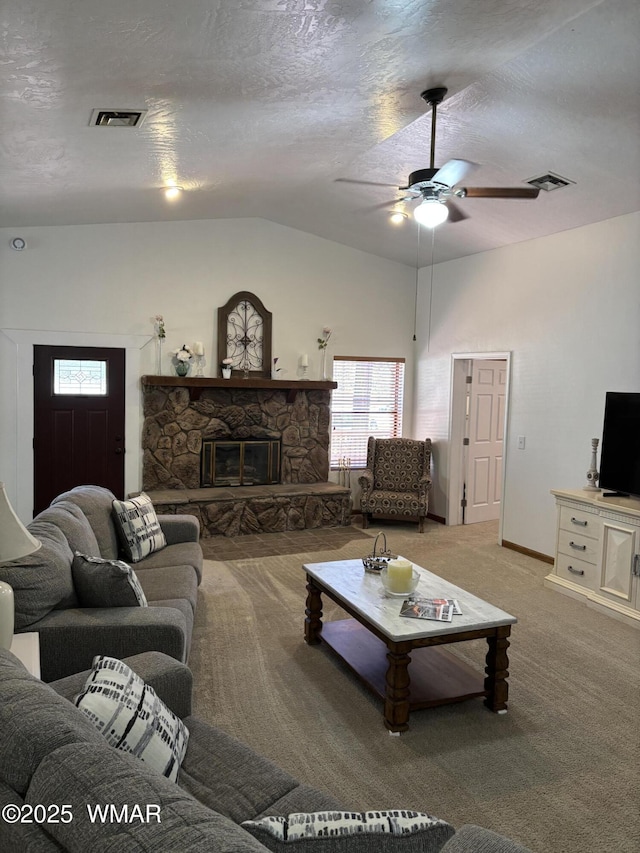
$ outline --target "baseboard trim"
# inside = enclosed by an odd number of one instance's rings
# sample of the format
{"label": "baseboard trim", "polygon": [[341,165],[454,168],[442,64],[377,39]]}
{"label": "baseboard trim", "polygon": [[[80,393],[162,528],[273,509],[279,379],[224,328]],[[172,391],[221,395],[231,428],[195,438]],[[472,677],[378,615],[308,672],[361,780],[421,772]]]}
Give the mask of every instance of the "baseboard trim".
{"label": "baseboard trim", "polygon": [[522,546],[512,542],[503,539],[501,542],[502,547],[518,552],[552,565],[554,564],[554,558],[550,556]]}

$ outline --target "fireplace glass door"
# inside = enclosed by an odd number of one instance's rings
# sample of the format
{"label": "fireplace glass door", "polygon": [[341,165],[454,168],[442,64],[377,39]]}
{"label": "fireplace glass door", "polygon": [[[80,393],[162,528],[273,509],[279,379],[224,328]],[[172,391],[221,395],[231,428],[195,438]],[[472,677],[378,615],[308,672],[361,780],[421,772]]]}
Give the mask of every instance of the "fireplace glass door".
{"label": "fireplace glass door", "polygon": [[222,487],[260,485],[279,483],[280,461],[280,441],[252,439],[254,440],[217,440],[203,442],[201,486],[206,486]]}

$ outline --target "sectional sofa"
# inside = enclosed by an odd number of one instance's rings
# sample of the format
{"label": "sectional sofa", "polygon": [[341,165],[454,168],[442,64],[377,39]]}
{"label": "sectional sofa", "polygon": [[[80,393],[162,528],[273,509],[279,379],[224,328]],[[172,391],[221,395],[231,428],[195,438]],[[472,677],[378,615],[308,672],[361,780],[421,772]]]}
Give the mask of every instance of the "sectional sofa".
{"label": "sectional sofa", "polygon": [[[14,586],[17,630],[39,632],[43,681],[31,676],[12,652],[0,648],[0,850],[40,853],[101,851],[105,853],[201,853],[260,853],[266,850],[299,853],[529,853],[523,847],[499,835],[471,825],[455,830],[446,821],[402,810],[402,803],[383,804],[399,811],[368,813],[364,822],[375,823],[373,833],[343,829],[361,819],[328,794],[309,787],[218,728],[213,727],[191,714],[192,674],[186,665],[202,568],[198,523],[192,516],[159,517],[163,547],[136,561],[134,578],[149,606],[83,607],[74,568],[78,553],[86,560],[117,561],[122,547],[114,524],[113,495],[101,487],[81,486],[59,496],[28,527],[42,543],[41,550],[21,561],[0,567],[0,577]],[[128,684],[117,700],[118,714],[98,716],[83,708],[81,699],[97,687],[95,661],[103,655],[138,679],[152,705],[134,702]],[[169,778],[145,760],[148,741],[171,742],[171,728],[155,724],[170,717],[181,730],[183,750]],[[126,751],[111,745],[122,707],[124,732],[132,731],[132,720],[147,720],[141,738]],[[318,836],[293,839],[294,821],[307,832],[311,823]],[[402,825],[402,835],[376,829],[382,823],[386,827]],[[149,708],[160,709],[151,725],[145,716]],[[115,691],[109,681],[103,693],[110,699]],[[107,819],[95,818],[98,806]]]}
{"label": "sectional sofa", "polygon": [[0,578],[13,586],[15,601],[15,632],[39,632],[42,679],[51,681],[89,668],[95,655],[102,654],[120,658],[148,651],[160,651],[182,662],[188,661],[198,588],[202,574],[202,551],[199,541],[199,522],[191,515],[157,516],[167,544],[131,565],[147,600],[148,606],[82,606],[72,570],[75,553],[111,561],[126,558],[114,519],[113,505],[114,496],[108,489],[85,484],[61,494],[28,525],[28,530],[43,544],[39,551],[20,560],[0,567]]}
{"label": "sectional sofa", "polygon": [[[31,676],[10,652],[0,649],[0,810],[6,819],[0,820],[0,850],[35,853],[84,853],[88,850],[104,853],[213,853],[263,853],[267,850],[300,853],[527,853],[525,848],[497,834],[469,825],[457,831],[445,821],[430,818],[428,827],[401,836],[366,834],[327,836],[280,843],[262,829],[266,817],[286,817],[293,813],[326,813],[328,819],[345,806],[327,794],[303,784],[220,729],[191,714],[191,672],[185,665],[160,653],[147,653],[128,658],[125,662],[184,723],[189,733],[188,745],[175,783],[151,768],[137,757],[112,747],[72,700],[83,688],[90,673],[84,672],[48,685]],[[95,806],[111,807],[106,820],[95,819]],[[94,808],[93,821],[87,806]]]}

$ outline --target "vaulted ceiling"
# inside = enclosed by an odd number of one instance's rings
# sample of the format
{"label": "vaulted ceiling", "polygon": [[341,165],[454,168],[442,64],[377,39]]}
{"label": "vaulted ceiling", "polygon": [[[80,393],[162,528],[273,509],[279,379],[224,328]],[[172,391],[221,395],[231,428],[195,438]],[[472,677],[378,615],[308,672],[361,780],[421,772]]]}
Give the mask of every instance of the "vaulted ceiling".
{"label": "vaulted ceiling", "polygon": [[[252,217],[264,218],[413,266],[450,259],[584,225],[640,209],[640,3],[633,0],[224,0],[5,0],[0,15],[3,48],[0,63],[0,227]],[[449,88],[437,115],[436,166],[457,157],[480,165],[466,183],[481,186],[527,186],[526,180],[551,172],[574,182],[532,200],[463,199],[457,203],[469,218],[420,232],[411,217],[401,226],[391,226],[387,213],[402,194],[391,187],[346,183],[341,178],[402,186],[411,171],[429,166],[431,115],[419,93],[435,85]],[[89,126],[93,109],[148,111],[139,128]],[[168,202],[161,189],[172,182],[185,188],[178,201]]]}

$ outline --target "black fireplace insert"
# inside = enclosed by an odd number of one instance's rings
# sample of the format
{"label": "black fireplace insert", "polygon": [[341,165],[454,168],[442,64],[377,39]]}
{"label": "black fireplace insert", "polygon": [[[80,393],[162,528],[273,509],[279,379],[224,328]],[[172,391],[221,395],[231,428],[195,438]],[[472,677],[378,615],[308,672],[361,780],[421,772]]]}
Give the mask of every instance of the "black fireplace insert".
{"label": "black fireplace insert", "polygon": [[281,440],[265,439],[245,439],[239,440],[218,439],[203,441],[201,460],[201,487],[227,487],[271,484],[280,482],[281,448]]}

